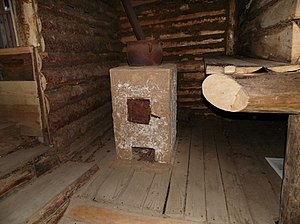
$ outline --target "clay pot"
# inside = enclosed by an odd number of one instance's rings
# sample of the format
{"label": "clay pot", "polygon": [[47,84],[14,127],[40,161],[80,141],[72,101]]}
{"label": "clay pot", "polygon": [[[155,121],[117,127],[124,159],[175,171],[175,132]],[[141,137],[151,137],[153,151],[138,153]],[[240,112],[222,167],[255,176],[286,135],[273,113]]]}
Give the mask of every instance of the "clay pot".
{"label": "clay pot", "polygon": [[160,65],[162,61],[163,53],[161,44],[160,40],[136,40],[138,41],[133,41],[127,42],[127,52],[126,50],[128,64],[132,66],[145,66],[156,65]]}

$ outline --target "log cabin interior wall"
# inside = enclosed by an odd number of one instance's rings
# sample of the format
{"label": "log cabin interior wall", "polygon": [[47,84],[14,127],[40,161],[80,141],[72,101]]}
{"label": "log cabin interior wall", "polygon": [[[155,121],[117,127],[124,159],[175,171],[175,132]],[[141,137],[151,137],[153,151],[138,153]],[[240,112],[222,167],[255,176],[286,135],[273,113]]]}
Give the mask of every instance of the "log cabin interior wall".
{"label": "log cabin interior wall", "polygon": [[42,59],[42,64],[41,75],[43,82],[43,89],[46,101],[46,110],[48,114],[48,119],[49,127],[53,144],[60,149],[67,146],[80,136],[93,127],[97,127],[103,130],[109,129],[112,125],[111,116],[111,106],[109,78],[109,69],[118,65],[120,56],[121,48],[120,42],[118,39],[118,17],[112,1],[99,1],[61,0],[57,1],[47,0],[37,0],[38,27],[41,43],[41,48],[40,55]]}
{"label": "log cabin interior wall", "polygon": [[[178,74],[178,107],[191,109],[197,111],[201,110],[205,108],[202,104],[201,91],[201,84],[204,78],[204,66],[203,55],[224,55],[226,50],[226,36],[228,12],[228,1],[223,0],[203,1],[149,1],[133,1],[134,8],[146,37],[148,39],[153,37],[158,38],[162,41],[164,53],[164,62],[172,62],[177,64]],[[133,31],[123,11],[120,19],[121,25],[121,39],[124,45],[128,41],[135,40]]]}
{"label": "log cabin interior wall", "polygon": [[300,30],[299,26],[300,12],[300,0],[250,0],[245,0],[243,1],[237,1],[238,15],[239,15],[238,22],[239,23],[237,31],[238,31],[238,53],[243,55],[279,61],[295,63],[299,62],[300,54]]}

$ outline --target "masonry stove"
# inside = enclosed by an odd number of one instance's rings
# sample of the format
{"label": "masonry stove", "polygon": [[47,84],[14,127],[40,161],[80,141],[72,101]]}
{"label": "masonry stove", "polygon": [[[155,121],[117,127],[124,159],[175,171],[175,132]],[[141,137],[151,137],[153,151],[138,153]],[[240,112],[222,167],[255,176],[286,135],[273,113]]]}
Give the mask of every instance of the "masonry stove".
{"label": "masonry stove", "polygon": [[112,101],[115,139],[117,156],[121,159],[128,159],[130,160],[134,158],[134,153],[138,150],[142,150],[154,156],[153,160],[160,163],[170,163],[172,156],[176,138],[176,103],[177,73],[176,66],[172,64],[165,64],[158,66],[139,66],[141,67],[125,66],[118,67],[110,70],[111,86]]}

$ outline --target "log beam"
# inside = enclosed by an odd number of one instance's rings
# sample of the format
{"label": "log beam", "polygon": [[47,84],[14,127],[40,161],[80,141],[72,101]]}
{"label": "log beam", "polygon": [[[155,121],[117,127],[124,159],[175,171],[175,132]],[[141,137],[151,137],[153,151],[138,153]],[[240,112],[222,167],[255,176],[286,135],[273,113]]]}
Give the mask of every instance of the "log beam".
{"label": "log beam", "polygon": [[300,113],[300,73],[278,74],[253,74],[238,76],[229,76],[221,74],[208,76],[203,82],[202,87],[203,94],[208,101],[215,106],[223,110],[231,112],[254,112],[277,113],[297,114]]}
{"label": "log beam", "polygon": [[300,115],[289,115],[287,145],[285,158],[284,171],[284,176],[281,195],[280,220],[279,224],[289,224],[300,223],[300,162]]}

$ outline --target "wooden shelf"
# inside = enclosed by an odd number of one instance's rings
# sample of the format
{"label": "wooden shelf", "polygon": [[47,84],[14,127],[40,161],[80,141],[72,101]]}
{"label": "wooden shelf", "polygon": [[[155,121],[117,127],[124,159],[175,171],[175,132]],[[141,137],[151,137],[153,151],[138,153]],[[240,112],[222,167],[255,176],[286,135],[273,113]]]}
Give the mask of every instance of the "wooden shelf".
{"label": "wooden shelf", "polygon": [[33,48],[31,47],[18,47],[14,48],[4,48],[0,49],[0,55],[8,55],[25,54],[31,54],[33,52]]}
{"label": "wooden shelf", "polygon": [[264,69],[261,71],[280,72],[288,72],[300,70],[300,64],[292,64],[281,62],[267,60],[254,58],[250,58],[238,56],[216,56],[212,57],[205,57],[206,71],[206,75],[222,73],[223,74],[242,74],[258,72],[259,70]]}

